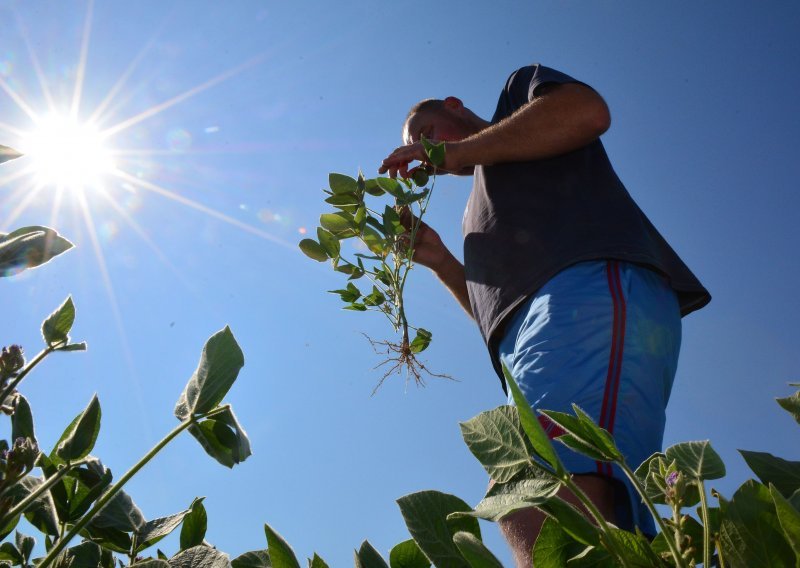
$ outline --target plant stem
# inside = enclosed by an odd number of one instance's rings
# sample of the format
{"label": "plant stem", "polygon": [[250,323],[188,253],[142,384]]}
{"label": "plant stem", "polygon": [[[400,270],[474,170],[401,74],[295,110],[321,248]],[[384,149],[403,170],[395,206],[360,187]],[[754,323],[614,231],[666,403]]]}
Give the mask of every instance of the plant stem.
{"label": "plant stem", "polygon": [[633,472],[623,459],[617,463],[639,493],[662,533],[665,535],[665,539],[675,560],[677,567],[685,568],[686,564],[674,542],[673,539],[666,537],[671,533],[656,509],[654,504],[638,480]]}
{"label": "plant stem", "polygon": [[87,462],[81,460],[80,462],[70,463],[44,482],[35,490],[6,513],[0,520],[0,526],[4,526],[11,519],[20,514],[24,513],[27,507],[58,482],[73,468]]}
{"label": "plant stem", "polygon": [[47,347],[36,355],[25,367],[9,385],[4,389],[0,395],[0,404],[14,391],[17,386],[23,379],[42,359],[55,350],[53,347]]}
{"label": "plant stem", "polygon": [[701,514],[704,527],[703,550],[703,563],[704,567],[710,566],[710,532],[707,500],[705,490],[705,485],[703,481],[699,479],[698,484],[700,493],[701,505]]}
{"label": "plant stem", "polygon": [[615,539],[607,522],[595,505],[575,482],[567,472],[560,480],[581,502],[585,508],[589,511],[597,523],[606,542],[607,548],[619,561],[621,566],[628,566],[626,559],[619,550]]}
{"label": "plant stem", "polygon": [[[76,523],[63,539],[59,539],[58,543],[53,547],[39,565],[39,568],[47,568],[65,547],[70,540],[75,536],[117,495],[124,485],[162,449],[178,435],[196,422],[197,418],[192,417],[182,422],[159,442],[142,458],[98,499],[94,506]],[[212,411],[198,418],[206,418],[216,412]]]}

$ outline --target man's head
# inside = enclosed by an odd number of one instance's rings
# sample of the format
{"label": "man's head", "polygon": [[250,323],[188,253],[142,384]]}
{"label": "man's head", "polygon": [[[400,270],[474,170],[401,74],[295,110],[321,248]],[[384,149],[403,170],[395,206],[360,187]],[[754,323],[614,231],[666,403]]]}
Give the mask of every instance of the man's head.
{"label": "man's head", "polygon": [[488,122],[481,119],[470,110],[464,106],[461,100],[455,97],[448,97],[444,99],[426,99],[414,105],[409,112],[404,123],[402,135],[404,144],[408,144],[418,141],[422,137],[436,141],[456,141],[467,137],[479,131],[487,126]]}

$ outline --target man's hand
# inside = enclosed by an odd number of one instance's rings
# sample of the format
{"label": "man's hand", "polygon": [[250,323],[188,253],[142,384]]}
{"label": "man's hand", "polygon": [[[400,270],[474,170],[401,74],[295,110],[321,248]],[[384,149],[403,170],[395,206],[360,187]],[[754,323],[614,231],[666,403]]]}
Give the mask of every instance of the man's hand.
{"label": "man's hand", "polygon": [[415,237],[413,257],[414,262],[430,268],[436,272],[453,256],[442,241],[438,233],[425,223],[421,221],[412,214],[408,208],[403,208],[400,213],[400,218],[402,223],[408,232],[402,237],[406,240],[410,239],[410,230],[413,222],[419,224],[416,231]]}
{"label": "man's hand", "polygon": [[[391,154],[384,159],[378,171],[379,175],[388,172],[390,178],[395,178],[398,174],[404,178],[410,178],[416,168],[409,169],[409,163],[418,161],[425,165],[426,169],[431,173],[433,165],[430,163],[423,144],[419,141],[396,148]],[[444,155],[444,162],[436,167],[436,171],[455,174],[466,174],[471,173],[471,167],[468,172],[459,161],[457,148],[459,142],[447,142]],[[438,142],[429,141],[434,144]]]}

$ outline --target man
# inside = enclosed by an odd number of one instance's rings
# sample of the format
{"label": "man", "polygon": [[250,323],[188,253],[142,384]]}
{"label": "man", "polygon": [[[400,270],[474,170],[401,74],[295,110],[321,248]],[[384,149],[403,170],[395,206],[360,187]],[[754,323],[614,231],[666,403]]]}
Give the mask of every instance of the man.
{"label": "man", "polygon": [[[611,433],[633,467],[661,448],[667,403],[675,374],[681,334],[680,317],[704,306],[711,297],[633,201],[612,168],[599,137],[611,125],[607,104],[592,88],[560,72],[538,64],[519,69],[508,78],[491,121],[483,120],[454,97],[424,100],[413,107],[403,126],[403,144],[384,160],[378,172],[408,177],[411,162],[427,160],[420,138],[445,142],[445,161],[439,169],[449,173],[475,176],[463,221],[464,265],[448,251],[435,231],[425,224],[418,233],[414,260],[432,269],[478,324],[503,387],[501,365],[505,363],[533,407],[570,412],[574,401]],[[610,521],[623,528],[654,532],[652,520],[621,472],[603,463],[592,461],[557,445],[560,455],[580,486]],[[519,566],[530,566],[530,551],[544,519],[535,509],[527,509],[506,517],[499,523]],[[552,437],[559,435],[553,423],[542,422]]]}

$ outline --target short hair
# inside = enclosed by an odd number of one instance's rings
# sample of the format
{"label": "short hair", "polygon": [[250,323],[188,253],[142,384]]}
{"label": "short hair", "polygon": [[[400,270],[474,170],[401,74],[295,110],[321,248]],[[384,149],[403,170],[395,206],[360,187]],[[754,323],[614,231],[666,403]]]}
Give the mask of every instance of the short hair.
{"label": "short hair", "polygon": [[412,117],[420,113],[430,111],[438,111],[444,109],[444,103],[443,99],[429,98],[418,102],[411,107],[403,123],[403,130],[402,134],[405,134],[407,126]]}

